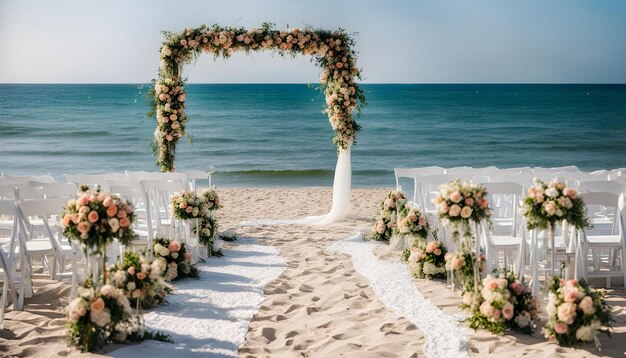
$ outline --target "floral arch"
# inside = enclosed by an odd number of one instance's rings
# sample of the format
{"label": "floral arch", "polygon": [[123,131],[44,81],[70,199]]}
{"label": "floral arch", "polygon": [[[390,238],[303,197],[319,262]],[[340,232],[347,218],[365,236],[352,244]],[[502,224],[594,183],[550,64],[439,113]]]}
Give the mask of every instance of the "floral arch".
{"label": "floral arch", "polygon": [[[253,51],[270,50],[284,56],[310,55],[315,63],[323,69],[319,80],[326,97],[325,109],[334,132],[332,143],[337,146],[339,156],[335,176],[333,195],[333,212],[336,207],[339,187],[344,192],[343,207],[349,205],[349,196],[351,175],[350,164],[350,147],[356,140],[356,135],[360,128],[354,119],[353,112],[359,113],[366,102],[363,92],[355,81],[361,78],[360,71],[356,66],[356,54],[353,48],[354,40],[343,30],[332,31],[308,28],[285,31],[274,30],[272,24],[264,23],[261,28],[247,29],[241,27],[201,26],[197,28],[189,28],[179,33],[164,33],[166,38],[160,50],[161,61],[158,79],[154,80],[152,115],[156,118],[157,126],[155,133],[155,153],[158,157],[157,164],[163,172],[175,171],[174,161],[177,142],[185,135],[185,128],[188,118],[185,113],[185,80],[182,76],[182,67],[196,58],[203,52],[210,53],[216,58],[222,57],[227,58],[236,51],[244,51],[248,53]],[[346,156],[347,158],[347,200],[345,199],[346,179]]]}

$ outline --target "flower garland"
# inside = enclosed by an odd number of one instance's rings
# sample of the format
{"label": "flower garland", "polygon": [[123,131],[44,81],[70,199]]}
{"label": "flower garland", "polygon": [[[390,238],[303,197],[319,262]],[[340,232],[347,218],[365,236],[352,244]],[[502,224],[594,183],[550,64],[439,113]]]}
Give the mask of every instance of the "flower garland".
{"label": "flower garland", "polygon": [[364,236],[364,240],[388,241],[393,235],[397,233],[398,215],[405,207],[407,200],[406,193],[401,191],[390,191],[387,195],[387,197],[380,202],[379,207],[380,211],[373,221],[372,229],[370,234]]}
{"label": "flower garland", "polygon": [[199,271],[195,264],[193,264],[193,258],[185,243],[182,243],[165,238],[155,238],[154,243],[153,250],[157,264],[162,274],[167,281],[171,281],[188,277],[193,278],[199,278]]}
{"label": "flower garland", "polygon": [[441,242],[432,241],[427,244],[425,242],[417,241],[415,245],[411,248],[408,260],[409,271],[414,277],[432,279],[446,277],[446,266],[445,256],[447,252],[445,245]]}
{"label": "flower garland", "polygon": [[545,230],[549,226],[554,227],[555,222],[565,221],[579,229],[589,228],[591,225],[583,198],[579,195],[575,189],[567,187],[565,183],[553,181],[547,184],[537,179],[533,186],[528,189],[528,196],[524,201],[522,208],[522,214],[526,217],[528,229],[540,228]]}
{"label": "flower garland", "polygon": [[174,290],[162,277],[159,262],[155,260],[150,263],[146,261],[144,257],[132,252],[125,252],[124,256],[123,265],[117,264],[109,270],[109,279],[111,284],[117,288],[122,289],[128,298],[133,301],[138,301],[143,308],[151,308],[159,305],[165,302],[165,297]]}
{"label": "flower garland", "polygon": [[133,207],[130,203],[110,193],[104,193],[97,189],[89,191],[83,191],[82,195],[77,198],[68,201],[62,212],[62,224],[64,236],[78,243],[86,250],[90,250],[91,253],[103,253],[106,246],[116,239],[123,245],[127,245],[137,237],[131,227],[135,220],[135,215]]}
{"label": "flower garland", "polygon": [[559,345],[571,346],[578,342],[585,342],[596,341],[596,345],[600,345],[597,339],[597,332],[609,334],[609,330],[601,327],[608,326],[612,320],[610,309],[604,298],[604,292],[590,288],[588,284],[583,280],[579,282],[575,280],[565,280],[555,276],[548,285],[549,291],[547,308],[548,320],[543,330],[546,338],[557,340]]}
{"label": "flower garland", "polygon": [[174,195],[171,199],[171,204],[174,217],[180,220],[191,220],[192,229],[192,233],[198,235],[200,243],[210,248],[209,255],[221,256],[221,251],[214,247],[218,229],[217,219],[214,212],[221,207],[218,194],[212,188],[195,192],[186,191],[178,195]]}
{"label": "flower garland", "polygon": [[469,310],[472,314],[466,321],[472,329],[482,328],[496,334],[502,334],[507,330],[514,330],[531,335],[535,326],[533,322],[537,315],[537,300],[531,295],[529,287],[512,273],[507,273],[503,277],[488,275],[482,282],[482,288],[478,296],[472,291],[466,291],[463,295],[463,307]]}
{"label": "flower garland", "polygon": [[175,171],[174,162],[176,144],[185,133],[185,128],[188,118],[185,113],[185,81],[181,75],[183,64],[189,63],[203,52],[213,54],[215,58],[222,57],[227,58],[236,51],[244,51],[248,53],[253,51],[268,50],[276,52],[282,56],[311,55],[319,66],[323,68],[320,80],[326,96],[326,110],[331,126],[335,132],[333,142],[339,150],[348,148],[355,140],[360,127],[353,118],[353,110],[360,111],[365,104],[364,94],[355,81],[361,78],[360,71],[356,66],[356,54],[354,50],[354,41],[344,30],[331,31],[308,28],[285,31],[274,30],[272,24],[264,23],[261,28],[247,30],[241,27],[201,26],[197,28],[189,28],[179,33],[165,33],[166,39],[160,50],[161,62],[158,79],[154,80],[155,85],[150,94],[153,100],[151,115],[158,121],[155,133],[155,155],[158,151],[157,165],[164,171]]}

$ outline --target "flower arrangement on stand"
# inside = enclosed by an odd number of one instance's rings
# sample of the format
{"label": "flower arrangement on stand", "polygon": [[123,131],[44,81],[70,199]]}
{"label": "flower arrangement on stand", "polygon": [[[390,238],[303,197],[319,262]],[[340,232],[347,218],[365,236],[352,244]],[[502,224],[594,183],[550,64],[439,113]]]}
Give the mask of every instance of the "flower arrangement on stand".
{"label": "flower arrangement on stand", "polygon": [[447,251],[445,245],[441,242],[432,241],[428,243],[416,240],[415,245],[411,248],[409,257],[408,258],[408,265],[410,273],[415,277],[420,278],[425,278],[429,279],[442,278],[446,278],[446,263],[445,258]]}
{"label": "flower arrangement on stand", "polygon": [[159,262],[156,260],[149,262],[144,257],[132,252],[125,252],[123,261],[123,265],[117,264],[109,270],[109,279],[112,285],[117,288],[122,289],[131,302],[135,302],[138,312],[140,307],[147,308],[151,308],[160,305],[166,301],[166,296],[173,291],[172,286],[168,284],[162,276]]}
{"label": "flower arrangement on stand", "polygon": [[482,282],[482,288],[478,295],[472,290],[463,293],[463,307],[471,311],[471,316],[465,320],[471,328],[476,329],[482,328],[496,334],[502,334],[509,329],[531,335],[535,326],[534,320],[537,315],[537,300],[531,295],[530,290],[523,280],[518,279],[513,273],[506,273],[501,276],[488,275]]}
{"label": "flower arrangement on stand", "polygon": [[592,289],[585,281],[567,280],[554,276],[548,286],[549,292],[547,307],[548,321],[543,329],[546,338],[556,340],[559,345],[570,346],[580,342],[588,342],[595,341],[597,347],[599,347],[598,333],[610,334],[609,329],[612,318],[610,309],[604,298],[604,291]]}
{"label": "flower arrangement on stand", "polygon": [[218,229],[217,219],[214,212],[221,207],[219,197],[215,191],[210,189],[195,192],[185,191],[179,195],[174,195],[171,199],[172,210],[176,219],[189,221],[194,234],[198,237],[200,244],[205,245],[208,249],[208,255],[221,256],[221,251],[215,246]]}
{"label": "flower arrangement on stand", "polygon": [[193,262],[193,258],[185,243],[182,243],[165,238],[155,238],[153,249],[156,264],[167,281],[171,281],[189,277],[192,278],[199,278],[199,270]]}
{"label": "flower arrangement on stand", "polygon": [[[472,250],[465,248],[458,252],[449,252],[444,255],[446,271],[451,272],[453,283],[453,289],[458,282],[462,288],[463,293],[470,291],[476,291],[474,287],[475,284],[474,277],[475,272],[473,268],[478,267],[479,276],[484,271],[486,258],[481,251],[478,255],[473,251]],[[475,265],[478,261],[479,265]]]}
{"label": "flower arrangement on stand", "polygon": [[426,216],[419,207],[406,205],[399,210],[397,229],[397,231],[400,235],[404,235],[415,238],[425,243],[430,233],[430,226]]}
{"label": "flower arrangement on stand", "polygon": [[368,240],[383,241],[388,241],[393,235],[397,233],[398,215],[405,207],[407,200],[406,193],[399,191],[390,191],[385,199],[380,202],[379,207],[380,209],[379,213],[373,221],[371,233],[365,236],[364,239]]}

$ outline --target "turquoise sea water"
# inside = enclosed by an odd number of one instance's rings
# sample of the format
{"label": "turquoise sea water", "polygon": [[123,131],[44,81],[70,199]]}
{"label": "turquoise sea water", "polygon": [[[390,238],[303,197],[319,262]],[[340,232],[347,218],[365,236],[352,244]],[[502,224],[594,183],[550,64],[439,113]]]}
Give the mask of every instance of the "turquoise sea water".
{"label": "turquoise sea water", "polygon": [[[626,85],[363,85],[368,103],[359,121],[363,127],[353,151],[353,186],[393,186],[393,168],[438,165],[446,167],[468,165],[477,167],[495,165],[500,167],[576,165],[585,170],[626,167]],[[331,145],[332,131],[325,114],[321,113],[324,96],[313,86],[294,84],[209,84],[188,85],[188,131],[193,137],[193,144],[180,143],[176,163],[178,170],[214,168],[218,173],[214,177],[218,186],[331,186],[336,156],[335,148]],[[0,85],[0,171],[13,175],[51,173],[60,180],[63,173],[79,173],[136,170],[156,170],[150,144],[155,124],[144,115],[148,109],[143,97],[146,85]]]}

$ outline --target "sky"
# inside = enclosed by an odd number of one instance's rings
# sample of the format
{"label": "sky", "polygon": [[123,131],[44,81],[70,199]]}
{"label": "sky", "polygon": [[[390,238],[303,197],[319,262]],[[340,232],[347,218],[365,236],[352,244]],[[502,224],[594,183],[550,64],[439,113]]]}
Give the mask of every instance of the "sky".
{"label": "sky", "polygon": [[[163,40],[161,30],[176,31],[205,24],[213,24],[258,27],[264,22],[274,22],[277,28],[312,26],[330,29],[341,28],[355,34],[358,62],[368,83],[626,83],[626,0],[473,0],[382,0],[304,1],[268,0],[208,1],[114,0],[104,1],[82,0],[0,0],[0,83],[146,83],[156,76],[159,64],[159,47]],[[184,69],[191,83],[309,83],[318,81],[320,71],[306,56],[284,59],[267,52],[250,55],[237,54],[228,60],[215,60],[206,54]]]}

